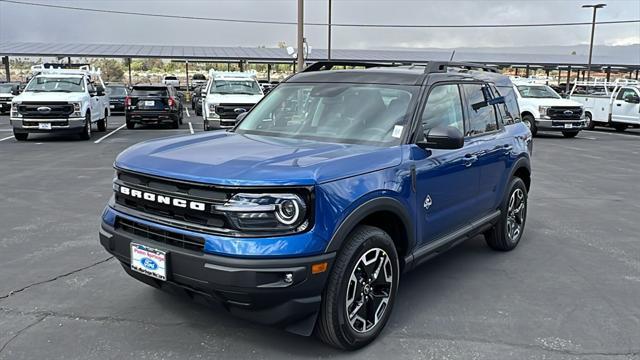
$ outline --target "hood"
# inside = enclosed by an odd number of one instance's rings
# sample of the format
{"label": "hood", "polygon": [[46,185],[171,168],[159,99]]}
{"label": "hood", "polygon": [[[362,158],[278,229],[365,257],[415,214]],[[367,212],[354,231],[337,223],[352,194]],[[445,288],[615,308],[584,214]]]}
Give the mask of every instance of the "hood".
{"label": "hood", "polygon": [[260,94],[256,95],[234,94],[207,94],[206,99],[206,104],[254,104],[261,100],[264,95]]}
{"label": "hood", "polygon": [[370,172],[397,165],[401,162],[401,150],[400,146],[390,147],[379,147],[364,145],[327,143],[305,140],[238,134],[219,131],[215,132],[153,140],[132,146],[117,156],[115,167],[157,176],[210,184],[240,186],[297,185],[311,185]]}
{"label": "hood", "polygon": [[523,98],[521,99],[529,103],[534,104],[538,106],[582,106],[582,104],[572,100],[566,99],[544,98]]}
{"label": "hood", "polygon": [[19,95],[13,98],[13,102],[34,101],[61,101],[65,102],[70,101],[76,101],[80,102],[86,99],[87,95],[86,93],[80,93],[48,92],[24,92]]}

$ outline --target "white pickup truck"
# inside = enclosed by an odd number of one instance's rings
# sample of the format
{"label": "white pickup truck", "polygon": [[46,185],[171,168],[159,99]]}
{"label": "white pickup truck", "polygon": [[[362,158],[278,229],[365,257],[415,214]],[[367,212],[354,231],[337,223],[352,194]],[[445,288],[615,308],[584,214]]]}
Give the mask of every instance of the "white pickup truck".
{"label": "white pickup truck", "polygon": [[90,139],[92,124],[96,123],[99,131],[106,131],[109,112],[109,96],[105,93],[104,84],[100,76],[100,70],[91,69],[87,66],[83,66],[77,69],[47,68],[41,65],[32,66],[33,76],[22,93],[12,99],[10,120],[15,138],[20,141],[27,140],[30,133],[52,133],[79,134],[80,138],[86,140]]}
{"label": "white pickup truck", "polygon": [[236,123],[236,119],[239,114],[246,112],[265,96],[256,78],[255,72],[219,72],[212,70],[209,73],[209,81],[202,91],[202,111],[205,131],[213,129],[233,127]]}
{"label": "white pickup truck", "polygon": [[638,81],[622,79],[618,79],[612,82],[601,81],[579,82],[575,83],[569,95],[570,99],[581,103],[585,108],[585,115],[589,120],[591,130],[595,125],[603,126],[608,126],[612,127],[618,131],[623,131],[629,127],[640,127],[640,87]]}
{"label": "white pickup truck", "polygon": [[534,81],[522,80],[514,80],[514,88],[521,113],[523,122],[529,126],[533,135],[536,135],[538,131],[558,131],[568,138],[574,137],[583,129],[587,126],[582,105],[575,101],[564,99],[548,86]]}

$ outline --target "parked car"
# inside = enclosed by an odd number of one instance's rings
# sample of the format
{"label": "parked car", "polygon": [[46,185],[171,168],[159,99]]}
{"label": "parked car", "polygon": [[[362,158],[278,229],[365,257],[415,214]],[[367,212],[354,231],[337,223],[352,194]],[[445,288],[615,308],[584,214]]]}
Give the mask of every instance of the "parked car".
{"label": "parked car", "polygon": [[191,85],[192,88],[195,89],[195,87],[202,86],[206,86],[207,82],[207,79],[204,74],[197,73],[192,76]]}
{"label": "parked car", "polygon": [[180,84],[180,82],[176,75],[165,75],[162,80],[162,84],[167,85],[173,86],[175,88],[179,88]]}
{"label": "parked car", "polygon": [[169,124],[174,128],[178,128],[183,120],[183,105],[176,90],[172,86],[163,84],[159,85],[135,85],[125,100],[125,118],[127,129],[134,129],[136,124]]}
{"label": "parked car", "polygon": [[196,113],[196,115],[201,116],[202,114],[202,96],[203,86],[196,86],[193,90],[191,98],[191,104],[192,108]]}
{"label": "parked car", "polygon": [[[512,86],[508,78],[476,64],[430,63],[426,66],[396,66],[343,62],[318,62],[283,82],[247,113],[242,113],[234,130],[147,141],[127,149],[115,159],[114,195],[103,211],[99,242],[117,258],[129,275],[151,286],[220,302],[233,314],[308,336],[314,332],[325,342],[341,349],[357,349],[373,341],[388,322],[398,295],[401,274],[467,239],[483,233],[489,247],[499,251],[513,250],[523,238],[531,179],[530,157],[533,139],[527,126],[517,120],[518,107],[512,91],[499,92]],[[333,71],[333,66],[361,66],[365,68]]]}
{"label": "parked car", "polygon": [[526,125],[530,127],[532,134],[536,135],[538,131],[554,131],[561,132],[566,138],[573,138],[583,129],[589,126],[585,118],[583,105],[575,101],[563,98],[547,85],[529,82],[515,82],[514,86],[523,121]]}
{"label": "parked car", "polygon": [[[570,99],[583,105],[585,109],[585,115],[588,120],[588,128],[592,129],[596,126],[609,126],[614,128],[618,131],[623,131],[629,127],[640,127],[640,86],[638,82],[633,80],[620,79],[609,83],[605,81],[577,82],[572,89],[570,95]],[[583,90],[581,93],[577,91],[579,89]]]}
{"label": "parked car", "polygon": [[105,89],[110,98],[110,111],[113,113],[125,113],[125,100],[129,93],[129,88],[125,84],[117,83],[107,83]]}
{"label": "parked car", "polygon": [[203,125],[205,131],[222,128],[230,128],[235,125],[237,115],[243,112],[250,110],[264,95],[257,81],[255,72],[224,72],[210,71],[209,77],[209,81],[202,94],[202,107]]}
{"label": "parked car", "polygon": [[13,97],[19,94],[19,88],[20,84],[16,82],[5,82],[0,84],[0,113],[3,114],[10,111],[12,101]]}
{"label": "parked car", "polygon": [[83,66],[78,69],[45,67],[36,65],[32,67],[33,76],[22,93],[12,99],[10,119],[15,138],[20,141],[27,140],[30,133],[52,133],[79,134],[80,138],[86,140],[91,138],[92,125],[96,123],[99,131],[106,131],[109,112],[109,97],[105,92],[104,84],[100,75],[100,69],[96,70],[87,66]]}

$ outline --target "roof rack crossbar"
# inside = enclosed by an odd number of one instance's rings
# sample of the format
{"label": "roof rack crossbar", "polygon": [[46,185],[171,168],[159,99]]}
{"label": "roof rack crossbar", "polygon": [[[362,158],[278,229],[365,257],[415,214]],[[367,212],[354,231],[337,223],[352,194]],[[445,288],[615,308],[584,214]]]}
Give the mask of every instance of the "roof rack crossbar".
{"label": "roof rack crossbar", "polygon": [[397,64],[383,63],[370,62],[360,61],[318,61],[306,67],[302,72],[306,72],[325,71],[330,70],[337,66],[355,66],[367,68],[378,67],[387,67],[398,66]]}
{"label": "roof rack crossbar", "polygon": [[476,63],[460,62],[436,61],[431,61],[433,62],[428,62],[424,73],[433,73],[446,72],[448,68],[452,67],[455,68],[461,68],[469,70],[480,70],[488,72],[498,73],[498,70],[495,68],[480,64]]}

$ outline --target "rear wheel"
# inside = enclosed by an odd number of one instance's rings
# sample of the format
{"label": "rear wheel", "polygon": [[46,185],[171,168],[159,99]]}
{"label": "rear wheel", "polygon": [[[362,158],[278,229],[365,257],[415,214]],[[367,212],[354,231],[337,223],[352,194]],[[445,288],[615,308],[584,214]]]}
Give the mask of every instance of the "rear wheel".
{"label": "rear wheel", "polygon": [[80,139],[85,140],[90,140],[91,136],[91,130],[92,126],[91,121],[91,115],[92,114],[88,113],[85,117],[85,123],[79,135]]}
{"label": "rear wheel", "polygon": [[325,343],[338,348],[352,350],[360,348],[372,342],[381,332],[390,316],[397,292],[399,281],[399,261],[395,246],[388,234],[379,228],[363,225],[356,228],[349,236],[343,248],[336,259],[323,294],[319,319],[316,330],[317,334]]}
{"label": "rear wheel", "polygon": [[537,128],[535,124],[535,118],[531,115],[526,115],[522,117],[523,121],[529,128],[533,136],[535,136],[537,133]]}
{"label": "rear wheel", "polygon": [[573,138],[577,136],[579,132],[571,132],[563,131],[562,133],[564,137],[569,138]]}
{"label": "rear wheel", "polygon": [[97,125],[98,129],[98,131],[103,132],[104,132],[107,130],[108,124],[108,114],[107,110],[105,110],[105,114],[103,119],[98,121]]}
{"label": "rear wheel", "polygon": [[595,124],[593,121],[592,116],[590,113],[586,113],[585,115],[586,125],[586,129],[591,130],[592,130],[595,128]]}
{"label": "rear wheel", "polygon": [[619,123],[613,123],[613,126],[616,131],[621,132],[625,131],[627,127],[627,124]]}
{"label": "rear wheel", "polygon": [[171,125],[172,128],[174,129],[178,129],[181,122],[179,118],[175,118],[177,119],[174,119]]}
{"label": "rear wheel", "polygon": [[16,140],[21,141],[26,141],[28,138],[29,133],[17,133],[14,129],[13,133]]}
{"label": "rear wheel", "polygon": [[127,129],[131,129],[130,130],[135,128],[135,123],[131,122],[131,120],[127,118],[126,119],[126,125]]}
{"label": "rear wheel", "polygon": [[501,214],[498,222],[492,228],[485,232],[485,239],[489,247],[495,250],[502,251],[508,251],[512,250],[518,245],[523,233],[526,221],[528,198],[527,189],[522,179],[515,176],[511,181],[508,188],[509,189],[501,207]]}

